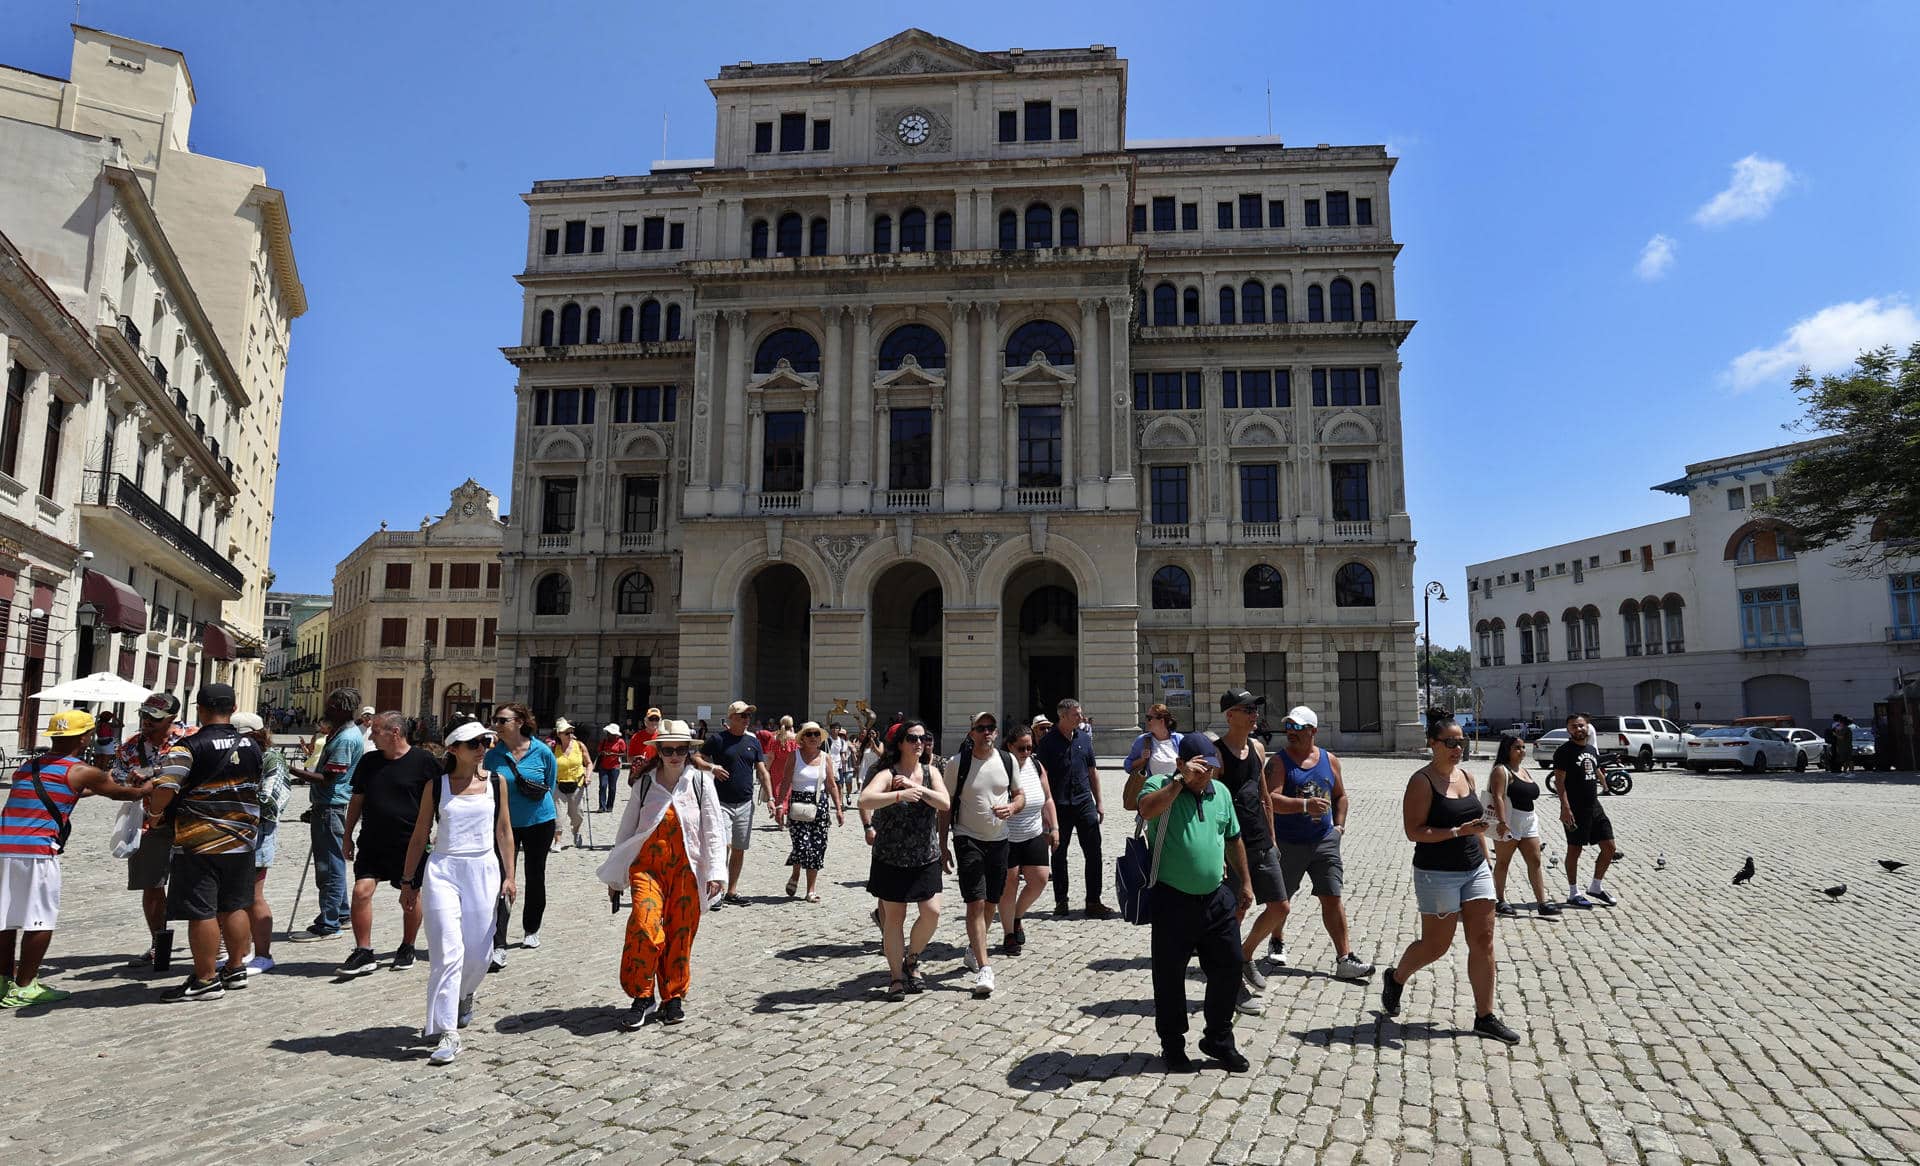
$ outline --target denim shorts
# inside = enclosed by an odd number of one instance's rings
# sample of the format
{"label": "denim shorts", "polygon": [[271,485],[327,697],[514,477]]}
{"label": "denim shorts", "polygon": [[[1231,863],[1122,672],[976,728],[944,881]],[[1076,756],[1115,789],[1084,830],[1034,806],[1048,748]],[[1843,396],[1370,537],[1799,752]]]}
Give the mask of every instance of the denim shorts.
{"label": "denim shorts", "polygon": [[1495,887],[1490,867],[1483,861],[1472,871],[1456,871],[1413,869],[1413,881],[1419,914],[1445,916],[1459,913],[1464,902],[1495,899]]}
{"label": "denim shorts", "polygon": [[275,820],[270,822],[261,822],[255,849],[255,866],[259,871],[271,867],[275,859],[277,850],[277,830],[279,822]]}

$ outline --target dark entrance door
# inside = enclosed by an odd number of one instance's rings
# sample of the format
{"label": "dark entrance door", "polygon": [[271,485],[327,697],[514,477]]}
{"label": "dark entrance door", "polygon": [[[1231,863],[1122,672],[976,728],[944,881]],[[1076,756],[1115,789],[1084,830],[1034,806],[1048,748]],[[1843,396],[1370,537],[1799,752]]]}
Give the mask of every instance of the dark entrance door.
{"label": "dark entrance door", "polygon": [[918,663],[917,707],[919,714],[938,736],[944,736],[944,730],[941,724],[943,704],[942,675],[942,656],[920,656]]}
{"label": "dark entrance door", "polygon": [[624,726],[641,727],[645,711],[651,705],[651,658],[646,656],[616,657],[611,720]]}
{"label": "dark entrance door", "polygon": [[1035,655],[1029,659],[1029,708],[1046,711],[1050,720],[1058,703],[1062,700],[1076,695],[1076,659],[1072,656]]}
{"label": "dark entrance door", "polygon": [[44,663],[41,659],[29,657],[23,663],[21,679],[21,698],[18,721],[18,746],[23,751],[31,750],[37,745],[37,722],[40,702],[28,696],[44,687]]}

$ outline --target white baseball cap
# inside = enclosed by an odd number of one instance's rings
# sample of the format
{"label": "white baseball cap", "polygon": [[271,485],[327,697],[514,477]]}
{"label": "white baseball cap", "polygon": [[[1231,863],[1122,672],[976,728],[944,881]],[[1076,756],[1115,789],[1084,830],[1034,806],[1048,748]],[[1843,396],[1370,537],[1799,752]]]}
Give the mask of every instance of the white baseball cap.
{"label": "white baseball cap", "polygon": [[248,712],[237,712],[231,716],[230,720],[233,727],[238,731],[244,733],[251,733],[261,731],[264,727],[264,722],[259,715]]}
{"label": "white baseball cap", "polygon": [[459,724],[447,733],[443,743],[450,746],[479,738],[485,738],[495,736],[488,726],[477,720],[471,720]]}
{"label": "white baseball cap", "polygon": [[1318,724],[1317,714],[1309,707],[1302,705],[1293,707],[1286,715],[1285,721],[1294,724],[1310,728],[1317,728]]}

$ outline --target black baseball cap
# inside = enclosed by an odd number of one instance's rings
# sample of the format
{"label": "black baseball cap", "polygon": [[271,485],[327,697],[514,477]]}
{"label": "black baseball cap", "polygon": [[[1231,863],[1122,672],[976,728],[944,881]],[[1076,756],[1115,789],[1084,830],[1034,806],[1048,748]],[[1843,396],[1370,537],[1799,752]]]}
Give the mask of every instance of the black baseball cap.
{"label": "black baseball cap", "polygon": [[1257,696],[1244,689],[1230,689],[1219,698],[1219,707],[1222,712],[1238,707],[1250,705],[1263,707],[1266,702],[1266,698],[1262,696]]}
{"label": "black baseball cap", "polygon": [[1191,732],[1183,735],[1177,751],[1178,760],[1182,765],[1193,758],[1204,758],[1209,764],[1217,767],[1221,765],[1221,759],[1212,741],[1207,734],[1199,732]]}
{"label": "black baseball cap", "polygon": [[199,689],[196,699],[197,706],[212,712],[232,712],[236,706],[236,698],[234,690],[230,685],[217,683],[204,685]]}

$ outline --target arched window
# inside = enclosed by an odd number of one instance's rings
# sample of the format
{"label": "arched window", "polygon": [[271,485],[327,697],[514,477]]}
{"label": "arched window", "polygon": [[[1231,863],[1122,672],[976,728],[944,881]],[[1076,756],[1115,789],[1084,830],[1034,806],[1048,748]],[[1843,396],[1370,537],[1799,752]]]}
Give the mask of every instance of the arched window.
{"label": "arched window", "polygon": [[631,305],[623,305],[618,312],[617,343],[631,343],[634,338],[634,313]]}
{"label": "arched window", "polygon": [[1249,324],[1266,322],[1266,299],[1264,286],[1255,280],[1248,280],[1241,286],[1241,322]]}
{"label": "arched window", "polygon": [[752,223],[750,238],[750,258],[763,258],[768,257],[770,229],[766,220],[760,219]]}
{"label": "arched window", "polygon": [[1074,344],[1066,330],[1057,323],[1043,319],[1030,321],[1015,329],[1008,340],[1005,349],[1005,363],[1008,368],[1022,367],[1029,363],[1035,350],[1044,354],[1049,363],[1056,366],[1071,366],[1074,362]]}
{"label": "arched window", "polygon": [[944,339],[934,328],[922,323],[908,323],[893,329],[883,340],[879,349],[879,369],[894,370],[900,368],[906,356],[912,354],[921,368],[942,369],[946,367],[947,348]]}
{"label": "arched window", "polygon": [[1266,564],[1258,564],[1248,570],[1243,577],[1243,606],[1250,609],[1277,609],[1283,606],[1283,579],[1278,569]]}
{"label": "arched window", "polygon": [[1325,316],[1323,291],[1319,284],[1309,285],[1308,294],[1308,322],[1325,322]]}
{"label": "arched window", "polygon": [[1599,632],[1600,614],[1596,606],[1589,605],[1582,609],[1581,617],[1586,643],[1586,659],[1595,659],[1600,657]]}
{"label": "arched window", "polygon": [[1019,218],[1016,212],[1011,209],[1001,211],[998,221],[999,249],[1005,251],[1019,250]]}
{"label": "arched window", "polygon": [[873,224],[872,250],[876,253],[887,253],[893,250],[893,222],[891,217],[883,214],[876,217]]}
{"label": "arched window", "polygon": [[1640,605],[1637,600],[1629,599],[1622,603],[1619,614],[1621,618],[1625,655],[1629,657],[1641,656],[1642,649]]}
{"label": "arched window", "polygon": [[823,217],[817,217],[810,220],[808,234],[808,255],[813,256],[827,255],[829,247],[829,221]]}
{"label": "arched window", "polygon": [[1551,621],[1545,612],[1535,612],[1533,618],[1533,624],[1535,631],[1535,663],[1549,663],[1551,659],[1550,637]]}
{"label": "arched window", "polygon": [[1374,572],[1362,563],[1352,562],[1339,567],[1335,577],[1335,598],[1337,607],[1372,607],[1376,605]]}
{"label": "arched window", "polygon": [[568,303],[561,309],[559,344],[564,345],[576,345],[580,343],[582,314],[580,306],[576,303]]}
{"label": "arched window", "polygon": [[1287,288],[1283,285],[1276,283],[1271,290],[1271,321],[1277,323],[1286,323],[1289,319]]}
{"label": "arched window", "polygon": [[642,342],[658,342],[661,338],[661,306],[658,300],[648,299],[641,304],[639,338]]}
{"label": "arched window", "polygon": [[1645,654],[1650,656],[1663,654],[1661,600],[1652,596],[1647,596],[1638,604],[1645,633]]}
{"label": "arched window", "polygon": [[1349,321],[1354,320],[1353,287],[1351,282],[1344,278],[1335,278],[1330,285],[1330,295],[1331,319],[1336,322]]}
{"label": "arched window", "polygon": [[586,325],[585,344],[597,344],[601,342],[601,310],[596,307],[588,310],[586,318]]}
{"label": "arched window", "polygon": [[776,253],[783,257],[799,256],[802,252],[803,238],[803,220],[801,215],[795,212],[789,212],[781,215],[777,221],[776,234]]}
{"label": "arched window", "polygon": [[681,339],[682,331],[682,318],[681,309],[678,304],[669,304],[666,313],[665,339],[671,341]]}
{"label": "arched window", "polygon": [[782,328],[768,335],[757,348],[753,369],[756,375],[773,372],[781,359],[786,359],[794,371],[804,373],[817,373],[820,368],[820,347],[814,337],[806,331],[795,328]]}
{"label": "arched window", "polygon": [[1080,229],[1079,215],[1076,209],[1070,207],[1061,209],[1059,217],[1059,244],[1063,247],[1078,247],[1080,243]]}
{"label": "arched window", "polygon": [[953,250],[953,216],[946,212],[939,212],[934,216],[933,231],[933,250],[937,252],[949,252]]}
{"label": "arched window", "polygon": [[620,615],[649,615],[653,609],[654,586],[650,577],[642,571],[633,571],[622,577],[617,586],[616,613]]}
{"label": "arched window", "polygon": [[544,346],[552,346],[555,342],[555,313],[550,309],[546,309],[541,312],[539,326],[539,345]]}
{"label": "arched window", "polygon": [[1520,646],[1520,663],[1525,664],[1533,664],[1534,640],[1532,621],[1530,615],[1522,615],[1516,621],[1516,628],[1518,633]]}
{"label": "arched window", "polygon": [[1665,618],[1666,652],[1670,654],[1681,654],[1685,653],[1684,634],[1684,600],[1677,594],[1669,594],[1663,598],[1662,605]]}
{"label": "arched window", "polygon": [[534,614],[539,615],[565,615],[570,612],[571,600],[571,585],[567,575],[556,572],[543,576],[536,585]]}
{"label": "arched window", "polygon": [[1583,632],[1579,612],[1575,609],[1570,607],[1563,612],[1561,620],[1564,629],[1566,648],[1566,658],[1570,661],[1577,661],[1584,657]]}
{"label": "arched window", "polygon": [[911,252],[924,252],[927,248],[927,218],[925,212],[918,208],[909,208],[900,216],[900,232],[899,249],[902,253]]}
{"label": "arched window", "polygon": [[1189,573],[1179,566],[1167,565],[1155,572],[1151,582],[1152,608],[1156,610],[1186,610],[1192,608],[1191,581]]}
{"label": "arched window", "polygon": [[1068,634],[1073,634],[1077,626],[1078,603],[1072,592],[1057,586],[1047,585],[1035,589],[1022,604],[1020,618],[1021,633],[1025,635],[1035,635],[1044,627],[1051,625]]}
{"label": "arched window", "polygon": [[1025,216],[1025,245],[1027,249],[1044,249],[1053,247],[1053,219],[1051,207],[1043,203],[1034,203],[1027,208]]}
{"label": "arched window", "polygon": [[1189,326],[1196,326],[1201,323],[1200,312],[1200,295],[1198,289],[1189,287],[1182,294],[1182,323]]}
{"label": "arched window", "polygon": [[1155,286],[1153,293],[1153,301],[1152,322],[1154,326],[1171,326],[1177,324],[1177,290],[1171,283],[1163,282]]}
{"label": "arched window", "polygon": [[1491,626],[1488,621],[1482,620],[1476,624],[1475,630],[1478,646],[1479,665],[1484,668],[1492,665],[1492,637]]}
{"label": "arched window", "polygon": [[1363,282],[1360,286],[1360,320],[1365,321],[1377,321],[1377,299],[1375,287],[1371,282]]}
{"label": "arched window", "polygon": [[1505,666],[1505,627],[1504,620],[1497,618],[1492,621],[1491,627],[1492,649],[1492,665],[1497,666]]}
{"label": "arched window", "polygon": [[1219,289],[1218,298],[1219,317],[1218,324],[1235,324],[1236,312],[1236,297],[1235,290],[1230,286],[1224,286]]}

